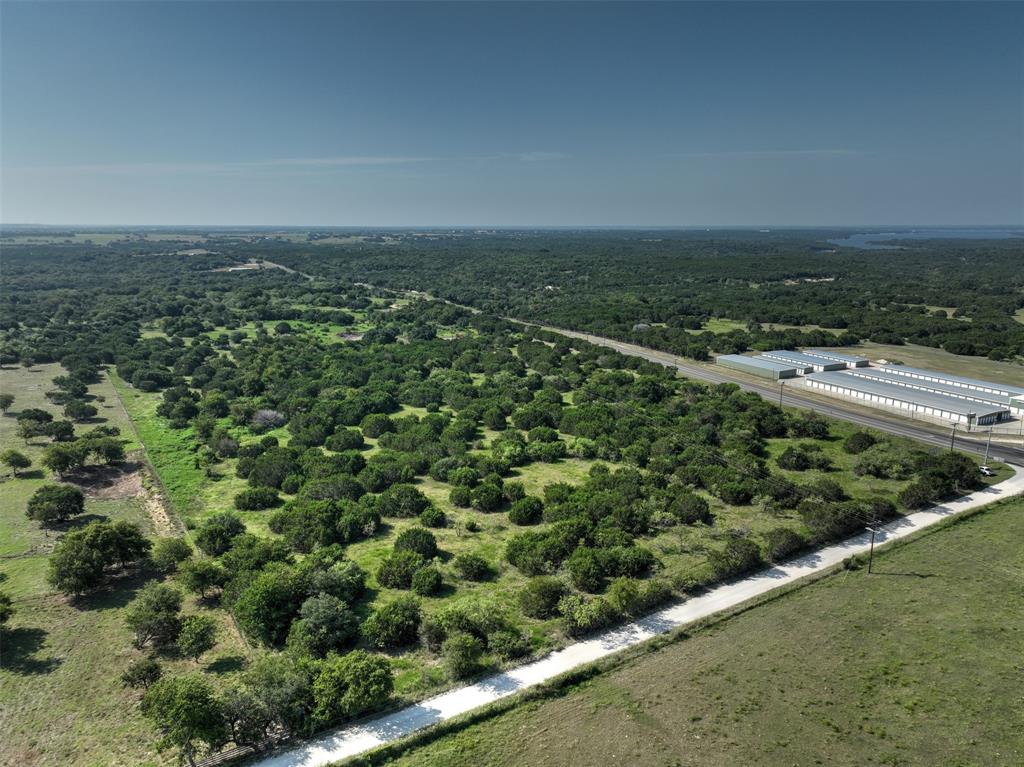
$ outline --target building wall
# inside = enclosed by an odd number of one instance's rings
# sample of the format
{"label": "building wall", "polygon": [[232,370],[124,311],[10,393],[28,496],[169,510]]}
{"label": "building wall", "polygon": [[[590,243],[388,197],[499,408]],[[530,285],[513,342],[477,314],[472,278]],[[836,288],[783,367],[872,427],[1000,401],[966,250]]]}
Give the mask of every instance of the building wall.
{"label": "building wall", "polygon": [[[875,405],[879,405],[960,423],[969,423],[967,415],[952,412],[907,400],[897,399],[824,382],[809,379],[805,382],[811,388],[832,394],[864,401]],[[1009,413],[995,413],[981,416],[975,421],[979,425],[987,425],[996,423],[1007,418]]]}
{"label": "building wall", "polygon": [[778,371],[771,369],[764,368],[753,365],[747,365],[734,360],[723,360],[720,358],[715,362],[724,367],[744,372],[753,375],[773,380],[777,380],[781,378],[791,378],[795,377],[795,370],[786,370]]}
{"label": "building wall", "polygon": [[1012,401],[1008,404],[991,398],[984,392],[962,388],[958,391],[947,391],[929,386],[934,382],[915,377],[903,376],[903,381],[893,381],[872,378],[870,370],[859,372],[850,372],[851,375],[868,380],[877,380],[881,382],[904,387],[913,390],[918,390],[969,401],[974,401],[1001,407],[1005,406],[1014,414],[1024,414],[1024,400],[1017,402]]}
{"label": "building wall", "polygon": [[947,377],[940,373],[925,373],[913,372],[903,369],[898,365],[890,365],[879,368],[885,371],[911,379],[938,382],[965,389],[991,394],[998,394],[1007,397],[1013,393],[995,383],[990,386],[970,384]]}

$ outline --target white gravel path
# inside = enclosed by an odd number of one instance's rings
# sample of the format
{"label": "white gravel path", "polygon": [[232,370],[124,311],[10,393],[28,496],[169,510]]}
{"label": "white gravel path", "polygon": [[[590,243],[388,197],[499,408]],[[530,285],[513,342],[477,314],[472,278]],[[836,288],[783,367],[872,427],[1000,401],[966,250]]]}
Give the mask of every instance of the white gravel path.
{"label": "white gravel path", "polygon": [[[839,563],[849,556],[867,551],[870,540],[869,533],[863,533],[739,581],[719,586],[704,594],[552,653],[542,659],[442,694],[372,720],[340,728],[252,763],[256,767],[320,767],[356,755],[497,700],[676,628],[726,609]],[[939,506],[900,518],[882,526],[875,545],[901,538],[938,522],[954,514],[1024,492],[1024,471],[1012,466],[1015,472],[1013,477],[999,484]]]}

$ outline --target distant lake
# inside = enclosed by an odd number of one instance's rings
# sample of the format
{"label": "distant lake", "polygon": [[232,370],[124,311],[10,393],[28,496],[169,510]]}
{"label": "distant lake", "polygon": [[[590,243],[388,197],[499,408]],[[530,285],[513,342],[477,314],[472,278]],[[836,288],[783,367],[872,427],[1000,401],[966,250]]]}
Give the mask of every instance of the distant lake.
{"label": "distant lake", "polygon": [[1024,238],[1024,230],[992,229],[923,229],[915,230],[888,232],[858,233],[845,238],[828,240],[831,244],[862,249],[879,250],[902,249],[897,245],[881,245],[875,243],[893,240],[967,239],[978,240],[1000,240],[1014,238]]}

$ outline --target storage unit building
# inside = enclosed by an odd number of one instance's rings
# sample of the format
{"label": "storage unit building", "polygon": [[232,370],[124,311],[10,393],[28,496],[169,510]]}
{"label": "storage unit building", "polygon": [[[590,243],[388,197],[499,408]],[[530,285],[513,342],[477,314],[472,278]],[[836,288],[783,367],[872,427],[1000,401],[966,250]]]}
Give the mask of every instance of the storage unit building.
{"label": "storage unit building", "polygon": [[792,364],[797,367],[798,371],[803,373],[832,371],[845,369],[847,365],[843,362],[816,357],[799,352],[784,350],[777,350],[761,353],[761,357],[788,364]]}
{"label": "storage unit building", "polygon": [[850,369],[849,374],[854,376],[941,395],[979,402],[983,404],[1007,407],[1015,415],[1024,415],[1024,398],[1015,400],[1011,397],[994,394],[989,394],[944,383],[933,382],[894,374],[885,369],[875,368]]}
{"label": "storage unit building", "polygon": [[962,389],[975,391],[987,394],[994,394],[1007,397],[1015,397],[1024,395],[1024,388],[976,379],[969,378],[923,369],[900,365],[882,365],[877,369],[913,379],[938,383],[945,383]]}
{"label": "storage unit building", "polygon": [[825,394],[861,400],[870,405],[891,408],[935,418],[971,425],[989,425],[1010,419],[1009,408],[919,390],[856,376],[849,371],[816,373],[805,377],[806,386]]}
{"label": "storage unit building", "polygon": [[797,369],[792,365],[772,360],[735,354],[729,354],[716,357],[716,364],[752,375],[776,380],[797,377]]}
{"label": "storage unit building", "polygon": [[844,363],[846,367],[865,367],[869,365],[869,360],[866,358],[833,351],[813,349],[805,349],[801,351],[807,355]]}

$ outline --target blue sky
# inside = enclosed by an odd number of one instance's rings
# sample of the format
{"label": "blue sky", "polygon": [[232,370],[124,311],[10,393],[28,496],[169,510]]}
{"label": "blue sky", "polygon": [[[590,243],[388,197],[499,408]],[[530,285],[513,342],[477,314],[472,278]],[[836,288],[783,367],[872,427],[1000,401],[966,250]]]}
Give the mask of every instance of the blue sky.
{"label": "blue sky", "polygon": [[1024,212],[1024,5],[1017,3],[417,4],[249,3],[3,3],[0,10],[2,220],[6,223],[125,224],[436,225],[684,225],[1022,224]]}

